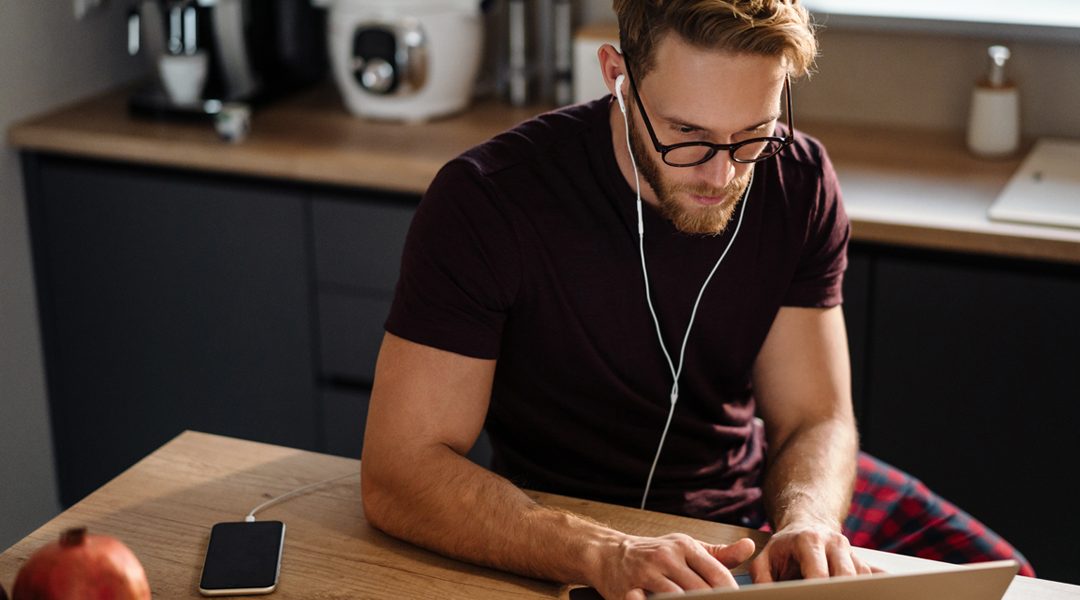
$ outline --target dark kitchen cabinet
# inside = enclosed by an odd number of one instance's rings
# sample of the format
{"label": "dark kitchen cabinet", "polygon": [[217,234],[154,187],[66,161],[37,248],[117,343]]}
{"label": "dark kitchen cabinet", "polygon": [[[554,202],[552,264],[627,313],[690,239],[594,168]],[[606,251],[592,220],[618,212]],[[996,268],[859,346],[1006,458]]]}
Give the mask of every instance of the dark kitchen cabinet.
{"label": "dark kitchen cabinet", "polygon": [[360,458],[363,444],[363,435],[370,399],[370,392],[366,391],[344,389],[327,386],[323,388],[320,394],[325,417],[323,421],[323,428],[325,443],[324,452],[352,458]]}
{"label": "dark kitchen cabinet", "polygon": [[869,385],[862,425],[864,447],[871,453],[915,475],[935,491],[985,522],[1027,555],[1040,577],[1073,582],[1080,580],[1080,552],[1075,541],[1080,531],[1080,515],[1069,508],[1080,492],[1074,463],[1080,456],[1080,316],[1080,269],[1037,264],[877,249],[861,254],[873,263],[871,346],[865,358],[865,378]]}
{"label": "dark kitchen cabinet", "polygon": [[416,197],[367,194],[359,201],[356,193],[319,191],[313,195],[312,219],[315,254],[315,282],[318,289],[321,376],[328,384],[362,389],[371,385],[374,375],[375,363],[383,334],[383,325],[388,314],[398,276],[406,234],[418,201]]}
{"label": "dark kitchen cabinet", "polygon": [[72,504],[186,428],[355,457],[359,456],[375,362],[398,271],[404,240],[418,197],[357,190],[344,190],[27,153],[23,155],[54,442],[62,503]]}
{"label": "dark kitchen cabinet", "polygon": [[865,383],[865,364],[868,347],[867,337],[869,326],[871,271],[871,258],[867,255],[854,250],[850,253],[848,267],[844,277],[843,292],[843,308],[847,332],[851,363],[852,393],[855,415],[858,422],[862,422],[864,413]]}
{"label": "dark kitchen cabinet", "polygon": [[[406,235],[419,199],[413,196],[396,196],[383,193],[317,190],[312,196],[312,221],[315,255],[315,282],[317,293],[320,369],[326,452],[353,457],[360,457],[375,365],[384,332],[383,325],[389,311],[399,273]],[[483,432],[468,457],[479,464],[489,465],[491,452],[487,434]]]}
{"label": "dark kitchen cabinet", "polygon": [[308,283],[309,257],[303,195],[286,187],[176,172],[30,155],[25,163],[51,414],[62,503],[70,505],[186,428],[316,450],[320,443],[312,347],[312,300]]}

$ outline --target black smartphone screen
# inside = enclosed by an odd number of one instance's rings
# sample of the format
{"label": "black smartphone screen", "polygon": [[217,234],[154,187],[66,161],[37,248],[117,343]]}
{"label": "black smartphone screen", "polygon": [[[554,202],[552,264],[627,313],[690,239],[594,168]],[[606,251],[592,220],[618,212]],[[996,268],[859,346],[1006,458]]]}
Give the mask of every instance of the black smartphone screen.
{"label": "black smartphone screen", "polygon": [[569,600],[603,600],[603,598],[593,587],[578,587],[570,590],[569,595]]}
{"label": "black smartphone screen", "polygon": [[249,594],[272,592],[277,582],[286,525],[279,521],[256,521],[252,522],[228,522],[215,524],[211,531],[199,590],[206,595],[225,595],[231,592]]}

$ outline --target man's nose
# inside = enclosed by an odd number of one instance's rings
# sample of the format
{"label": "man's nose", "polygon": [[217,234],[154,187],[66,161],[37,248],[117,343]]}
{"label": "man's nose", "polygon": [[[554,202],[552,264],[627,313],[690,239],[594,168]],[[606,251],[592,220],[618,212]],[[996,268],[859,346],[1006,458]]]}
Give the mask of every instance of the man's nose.
{"label": "man's nose", "polygon": [[726,187],[735,177],[736,173],[736,165],[728,152],[720,151],[708,161],[700,165],[701,173],[710,186],[719,189]]}

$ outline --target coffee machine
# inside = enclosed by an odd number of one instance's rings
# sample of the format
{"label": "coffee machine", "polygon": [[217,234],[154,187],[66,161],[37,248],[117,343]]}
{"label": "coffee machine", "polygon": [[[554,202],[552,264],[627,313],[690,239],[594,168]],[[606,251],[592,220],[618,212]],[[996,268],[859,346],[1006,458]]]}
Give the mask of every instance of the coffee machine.
{"label": "coffee machine", "polygon": [[324,79],[327,71],[325,12],[311,5],[310,0],[139,0],[128,14],[128,53],[145,55],[157,76],[131,96],[128,107],[139,115],[208,117],[217,114],[225,103],[243,103],[256,106]]}

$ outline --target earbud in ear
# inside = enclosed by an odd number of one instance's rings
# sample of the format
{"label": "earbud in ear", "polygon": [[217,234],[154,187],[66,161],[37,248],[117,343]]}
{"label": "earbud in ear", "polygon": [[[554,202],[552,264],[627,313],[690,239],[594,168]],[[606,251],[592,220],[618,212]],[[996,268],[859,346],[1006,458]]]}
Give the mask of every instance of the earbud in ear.
{"label": "earbud in ear", "polygon": [[615,92],[618,103],[623,114],[627,113],[625,103],[622,92],[622,86],[625,79],[625,74],[621,74],[616,78],[615,85]]}

